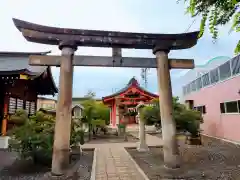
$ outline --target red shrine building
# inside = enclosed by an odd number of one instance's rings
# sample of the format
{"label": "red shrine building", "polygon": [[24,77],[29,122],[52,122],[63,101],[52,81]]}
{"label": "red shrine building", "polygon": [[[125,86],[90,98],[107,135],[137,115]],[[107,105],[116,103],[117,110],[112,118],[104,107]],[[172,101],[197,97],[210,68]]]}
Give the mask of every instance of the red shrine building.
{"label": "red shrine building", "polygon": [[127,105],[129,112],[130,112],[128,124],[134,124],[138,123],[138,121],[136,117],[137,115],[136,107],[139,103],[140,102],[148,103],[152,101],[154,99],[160,97],[157,95],[147,91],[139,85],[138,81],[134,78],[132,78],[128,83],[126,87],[123,88],[117,92],[111,95],[103,97],[102,100],[104,104],[109,106],[110,108],[110,126],[115,127],[124,120],[120,119],[119,118],[119,105]]}

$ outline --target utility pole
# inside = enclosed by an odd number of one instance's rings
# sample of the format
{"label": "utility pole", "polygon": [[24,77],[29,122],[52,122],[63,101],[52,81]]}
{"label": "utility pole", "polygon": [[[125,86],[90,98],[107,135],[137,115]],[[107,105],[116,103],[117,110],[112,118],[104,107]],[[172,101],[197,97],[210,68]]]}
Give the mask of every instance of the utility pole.
{"label": "utility pole", "polygon": [[148,84],[147,74],[149,70],[149,68],[142,68],[141,71],[141,77],[144,83],[144,88],[147,89],[147,82]]}

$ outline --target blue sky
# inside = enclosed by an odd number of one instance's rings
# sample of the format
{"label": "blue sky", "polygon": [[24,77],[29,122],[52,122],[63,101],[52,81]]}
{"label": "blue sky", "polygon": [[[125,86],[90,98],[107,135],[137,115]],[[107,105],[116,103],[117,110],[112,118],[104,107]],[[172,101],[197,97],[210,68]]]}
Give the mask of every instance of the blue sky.
{"label": "blue sky", "polygon": [[[57,47],[27,42],[17,30],[14,26],[12,22],[13,17],[28,21],[51,26],[87,29],[110,30],[132,32],[161,33],[181,33],[186,31],[193,20],[190,16],[185,14],[186,5],[184,5],[183,1],[177,4],[175,0],[103,0],[99,1],[93,0],[43,0],[39,1],[23,0],[19,1],[13,0],[1,1],[1,13],[0,20],[1,24],[0,43],[0,51],[43,51],[52,50],[52,54],[61,54]],[[75,67],[74,72],[73,96],[83,96],[89,90],[96,92],[97,97],[108,95],[121,88],[134,76],[142,83],[140,76],[141,69],[119,68]],[[220,29],[220,37],[214,45],[212,42],[211,35],[207,32],[195,47],[187,50],[174,51],[170,52],[169,56],[175,58],[194,58],[196,65],[204,64],[208,60],[217,56],[234,56],[233,52],[236,44],[239,38],[236,33],[228,33],[230,25]],[[80,47],[75,54],[94,55],[111,55],[111,49],[103,48],[94,48]],[[179,95],[181,88],[181,77],[184,73],[184,70],[172,70],[171,75],[174,95]],[[123,56],[146,57],[154,57],[151,50],[133,50],[123,50]],[[148,90],[154,93],[158,91],[156,75],[156,70],[152,68],[148,74]],[[52,68],[53,75],[56,83],[58,85],[59,73],[59,68]],[[191,27],[189,31],[199,30],[199,17]]]}

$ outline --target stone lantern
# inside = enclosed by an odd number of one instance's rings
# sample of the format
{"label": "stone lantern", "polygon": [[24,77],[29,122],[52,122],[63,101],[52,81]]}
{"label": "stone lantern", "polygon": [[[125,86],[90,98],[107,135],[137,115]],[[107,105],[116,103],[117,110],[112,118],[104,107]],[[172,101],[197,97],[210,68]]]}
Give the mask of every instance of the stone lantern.
{"label": "stone lantern", "polygon": [[137,150],[141,152],[145,152],[149,150],[149,149],[146,143],[146,139],[145,126],[145,121],[143,118],[142,120],[141,113],[143,107],[144,109],[145,105],[143,102],[140,102],[137,106],[136,108],[138,112],[139,116],[139,141],[137,146]]}

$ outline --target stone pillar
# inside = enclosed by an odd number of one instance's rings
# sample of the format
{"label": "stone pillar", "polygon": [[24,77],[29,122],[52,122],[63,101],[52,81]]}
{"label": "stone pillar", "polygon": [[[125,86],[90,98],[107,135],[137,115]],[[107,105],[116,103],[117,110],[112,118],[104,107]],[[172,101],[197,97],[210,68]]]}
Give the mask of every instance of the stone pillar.
{"label": "stone pillar", "polygon": [[141,152],[145,152],[149,150],[149,149],[146,143],[146,137],[145,126],[145,122],[141,120],[139,120],[139,143],[137,147],[137,150]]}
{"label": "stone pillar", "polygon": [[58,100],[57,104],[56,119],[54,139],[53,153],[52,160],[52,175],[63,175],[65,170],[69,164],[69,154],[70,142],[71,124],[71,120],[72,116],[71,112],[72,104],[72,95],[73,73],[73,58],[76,47],[74,43],[64,42],[59,47],[62,52],[60,72],[59,85]]}
{"label": "stone pillar", "polygon": [[159,100],[161,115],[162,132],[163,142],[163,150],[165,167],[172,168],[172,169],[177,168],[180,166],[179,158],[179,151],[177,143],[176,134],[176,128],[175,121],[174,123],[172,112],[173,114],[172,93],[172,89],[171,84],[170,73],[168,57],[168,52],[158,48],[154,48],[153,52],[156,56],[157,62],[157,74],[158,78],[159,94]]}
{"label": "stone pillar", "polygon": [[141,111],[144,106],[144,105],[145,104],[141,103],[136,107],[138,111],[139,121],[138,120],[139,124],[139,141],[137,146],[137,150],[140,152],[145,152],[149,150],[149,149],[146,143],[146,137],[145,126],[145,122],[142,118],[141,120]]}

